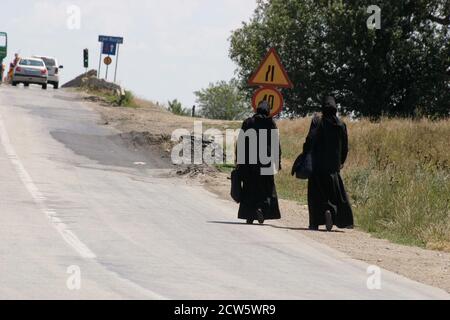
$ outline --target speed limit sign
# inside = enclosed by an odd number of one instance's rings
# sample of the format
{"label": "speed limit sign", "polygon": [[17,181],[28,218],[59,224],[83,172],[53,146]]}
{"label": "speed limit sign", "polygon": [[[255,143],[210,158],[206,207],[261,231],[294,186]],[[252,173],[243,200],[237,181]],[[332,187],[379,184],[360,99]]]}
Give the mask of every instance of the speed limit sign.
{"label": "speed limit sign", "polygon": [[104,58],[104,61],[105,65],[109,66],[112,62],[112,58],[108,56]]}
{"label": "speed limit sign", "polygon": [[284,100],[282,94],[276,89],[272,87],[263,87],[256,91],[253,97],[252,102],[253,107],[256,112],[258,106],[261,102],[265,101],[269,104],[270,108],[270,117],[273,117],[277,115],[282,112],[283,108]]}

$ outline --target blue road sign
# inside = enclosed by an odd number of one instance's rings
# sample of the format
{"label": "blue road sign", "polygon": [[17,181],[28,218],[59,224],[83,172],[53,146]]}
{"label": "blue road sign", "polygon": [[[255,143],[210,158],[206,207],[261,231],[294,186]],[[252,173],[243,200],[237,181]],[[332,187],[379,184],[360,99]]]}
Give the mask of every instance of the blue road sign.
{"label": "blue road sign", "polygon": [[[121,37],[108,36],[100,35],[98,41],[101,42],[101,48],[99,60],[98,76],[100,77],[101,66],[102,58],[103,55],[114,56],[117,54],[116,65],[115,72],[114,81],[116,81],[117,69],[119,57],[119,49],[121,44],[123,44],[124,39]],[[106,78],[107,80],[108,70],[108,66],[107,68],[106,74]]]}
{"label": "blue road sign", "polygon": [[117,47],[117,43],[115,42],[103,42],[102,54],[106,55],[110,55],[115,56],[116,54]]}
{"label": "blue road sign", "polygon": [[100,35],[99,38],[99,42],[107,42],[119,44],[123,44],[123,38],[121,37],[106,36]]}

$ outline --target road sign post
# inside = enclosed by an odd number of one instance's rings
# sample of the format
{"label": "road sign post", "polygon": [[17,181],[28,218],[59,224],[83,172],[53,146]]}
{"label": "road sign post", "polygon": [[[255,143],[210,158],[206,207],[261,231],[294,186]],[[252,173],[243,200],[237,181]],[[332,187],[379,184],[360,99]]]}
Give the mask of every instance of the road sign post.
{"label": "road sign post", "polygon": [[108,76],[109,64],[106,64],[106,71],[105,80],[107,81],[108,80]]}
{"label": "road sign post", "polygon": [[109,66],[112,62],[112,60],[110,56],[106,56],[108,57],[105,57],[104,62],[107,67],[106,68],[106,81],[108,78],[108,74]]}
{"label": "road sign post", "polygon": [[102,57],[102,53],[103,43],[101,43],[101,46],[99,58],[99,66],[97,76],[100,80],[101,74],[101,69]]}
{"label": "road sign post", "polygon": [[[109,66],[112,62],[110,55],[111,56],[116,56],[117,53],[116,62],[114,80],[115,83],[116,82],[119,56],[119,49],[121,44],[123,44],[123,38],[121,37],[105,36],[100,35],[102,36],[99,36],[99,42],[101,42],[100,60],[99,65],[99,78],[100,76],[101,61],[103,55],[107,55],[109,59],[107,61],[109,61],[109,64],[107,64],[106,74],[106,78],[107,80]],[[105,63],[106,65],[106,60],[105,59]]]}
{"label": "road sign post", "polygon": [[115,67],[114,82],[116,82],[117,77],[117,73],[118,65],[119,57],[120,45],[118,45],[117,48],[117,54]]}
{"label": "road sign post", "polygon": [[256,71],[249,80],[249,86],[259,86],[260,88],[253,94],[252,105],[255,110],[262,101],[267,101],[271,109],[270,116],[273,117],[281,113],[284,106],[284,99],[278,88],[293,88],[293,84],[290,79],[283,65],[279,56],[274,48],[271,48]]}

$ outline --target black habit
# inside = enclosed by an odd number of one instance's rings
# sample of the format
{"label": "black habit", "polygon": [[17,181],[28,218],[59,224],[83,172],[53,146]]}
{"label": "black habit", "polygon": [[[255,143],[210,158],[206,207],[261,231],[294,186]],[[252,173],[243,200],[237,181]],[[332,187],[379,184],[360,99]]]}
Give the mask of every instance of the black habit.
{"label": "black habit", "polygon": [[322,117],[316,116],[313,120],[309,134],[304,145],[304,152],[312,151],[313,169],[313,174],[308,183],[308,203],[310,219],[310,228],[314,229],[322,225],[326,224],[325,217],[325,213],[328,209],[332,213],[333,223],[339,228],[344,228],[353,227],[354,223],[351,205],[340,174],[340,171],[347,158],[348,152],[348,137],[346,125],[338,118],[334,112],[324,112]]}
{"label": "black habit", "polygon": [[[273,159],[271,149],[272,151],[271,131],[278,129],[272,118],[262,114],[257,114],[252,117],[244,121],[238,142],[238,146],[245,138],[245,163],[236,165],[243,183],[243,187],[238,218],[246,220],[257,220],[257,216],[256,211],[260,208],[263,213],[265,220],[281,219],[277,193],[274,179],[274,175],[262,175],[260,170],[271,166],[261,163],[260,154],[260,130],[267,130],[267,155]],[[257,159],[257,163],[250,163],[250,139],[242,134],[251,129],[255,129],[257,138],[257,148],[258,154]],[[275,164],[279,170],[281,161]],[[238,159],[239,146],[236,153]],[[281,147],[280,150],[280,158],[281,160]],[[278,143],[279,145],[279,138],[277,135]]]}

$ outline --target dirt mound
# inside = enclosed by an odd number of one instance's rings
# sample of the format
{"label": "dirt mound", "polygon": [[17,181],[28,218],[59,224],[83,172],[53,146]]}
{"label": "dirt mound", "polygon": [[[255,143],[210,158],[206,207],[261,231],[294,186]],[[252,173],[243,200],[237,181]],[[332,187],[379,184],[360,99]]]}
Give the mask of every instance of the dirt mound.
{"label": "dirt mound", "polygon": [[113,94],[121,95],[123,90],[122,91],[122,87],[114,83],[106,81],[107,80],[97,78],[97,70],[91,70],[83,74],[68,82],[61,87],[66,88],[84,88],[90,90],[102,92],[107,92]]}
{"label": "dirt mound", "polygon": [[122,87],[114,83],[109,82],[103,79],[99,79],[96,77],[87,77],[82,79],[82,82],[81,87],[96,91],[107,92],[111,92],[109,93],[120,95],[122,91]]}
{"label": "dirt mound", "polygon": [[91,70],[86,73],[85,73],[66,83],[61,87],[64,88],[78,88],[82,87],[83,81],[83,79],[88,78],[97,77],[97,71],[95,70]]}

